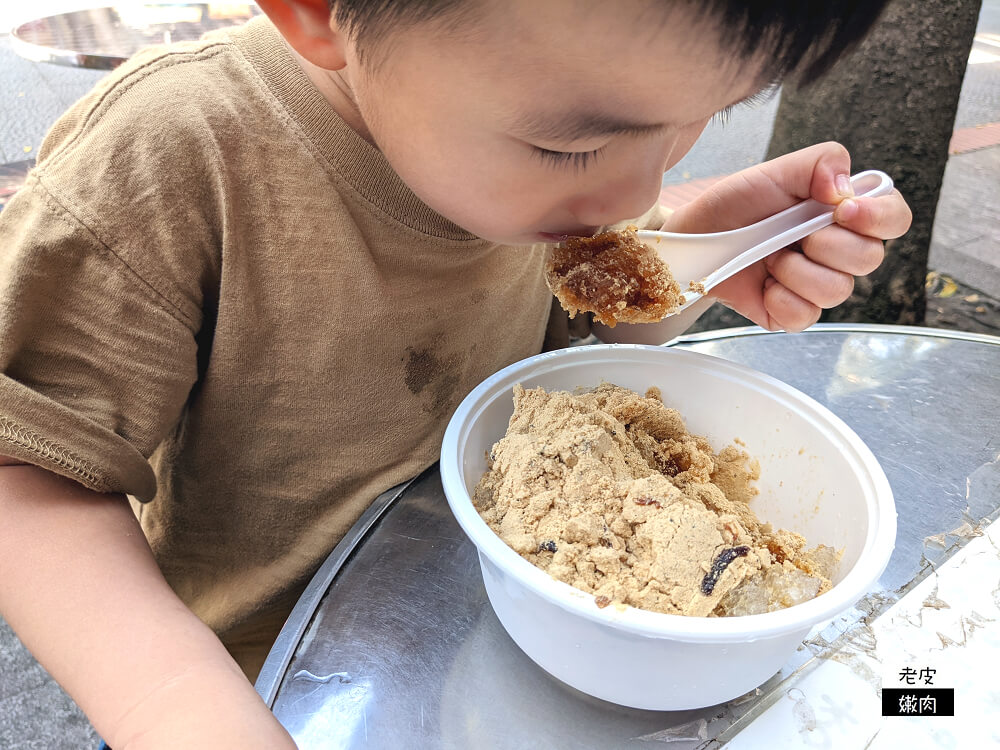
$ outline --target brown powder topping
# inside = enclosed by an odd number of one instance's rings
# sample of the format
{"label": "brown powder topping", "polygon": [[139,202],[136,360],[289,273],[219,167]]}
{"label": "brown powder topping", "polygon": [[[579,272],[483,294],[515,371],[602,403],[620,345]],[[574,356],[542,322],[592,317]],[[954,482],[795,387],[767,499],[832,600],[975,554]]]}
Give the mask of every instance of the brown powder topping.
{"label": "brown powder topping", "polygon": [[680,286],[672,276],[668,267],[652,249],[638,240],[634,225],[622,231],[608,231],[590,238],[574,237],[551,250],[546,269],[546,280],[549,287],[572,318],[580,311],[593,312],[596,320],[610,327],[619,323],[645,323],[658,321],[677,309],[683,302]]}
{"label": "brown powder topping", "polygon": [[821,545],[807,551],[802,536],[759,521],[748,504],[755,494],[760,465],[734,445],[715,453],[705,438],[688,433],[678,412],[663,405],[659,392],[652,388],[644,396],[608,383],[584,394],[514,388],[515,409],[506,436],[493,446],[489,469],[475,489],[474,504],[492,529],[519,554],[554,577],[593,595],[596,607],[625,604],[657,612],[704,616],[757,614],[803,602],[829,589],[840,557],[835,550]]}

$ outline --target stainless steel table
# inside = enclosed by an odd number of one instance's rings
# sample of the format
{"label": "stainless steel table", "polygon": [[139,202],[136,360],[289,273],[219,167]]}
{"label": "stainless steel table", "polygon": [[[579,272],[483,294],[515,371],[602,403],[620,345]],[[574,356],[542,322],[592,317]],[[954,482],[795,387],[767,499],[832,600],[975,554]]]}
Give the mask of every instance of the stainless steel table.
{"label": "stainless steel table", "polygon": [[1000,499],[1000,338],[930,329],[822,324],[800,335],[770,334],[757,329],[732,329],[678,339],[672,345],[740,362],[786,381],[832,409],[864,439],[882,463],[894,491],[899,517],[897,546],[877,590],[823,630],[812,634],[789,663],[760,689],[727,704],[693,711],[662,713],[621,708],[585,696],[551,678],[526,657],[506,635],[485,597],[474,549],[454,521],[443,496],[436,468],[379,497],[333,553],[302,596],[264,666],[256,687],[302,748],[645,748],[669,741],[671,749],[717,746],[737,736],[767,710],[787,698],[800,701],[796,687],[846,640],[862,640],[871,623],[997,516]]}
{"label": "stainless steel table", "polygon": [[195,40],[210,31],[242,23],[260,12],[253,2],[165,2],[140,5],[128,4],[64,13],[27,22],[14,29],[11,34],[11,46],[18,54],[29,59],[77,67],[106,70],[115,68],[145,46]]}

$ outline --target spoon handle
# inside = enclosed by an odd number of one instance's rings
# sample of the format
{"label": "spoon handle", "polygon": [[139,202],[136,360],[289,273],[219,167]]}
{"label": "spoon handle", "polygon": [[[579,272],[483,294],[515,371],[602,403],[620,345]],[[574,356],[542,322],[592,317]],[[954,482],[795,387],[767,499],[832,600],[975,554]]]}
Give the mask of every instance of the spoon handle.
{"label": "spoon handle", "polygon": [[[781,249],[788,246],[833,223],[834,206],[809,199],[746,228],[749,242],[754,242],[754,245],[705,277],[702,283],[706,291],[756,262]],[[857,197],[873,197],[886,194],[893,189],[893,181],[886,173],[876,170],[868,170],[855,175],[850,179]]]}

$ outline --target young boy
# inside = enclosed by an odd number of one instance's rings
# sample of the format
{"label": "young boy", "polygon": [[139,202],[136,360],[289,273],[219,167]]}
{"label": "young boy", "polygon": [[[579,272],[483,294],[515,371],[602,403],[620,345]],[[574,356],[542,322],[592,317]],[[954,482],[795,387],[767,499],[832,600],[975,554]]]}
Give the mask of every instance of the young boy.
{"label": "young boy", "polygon": [[[3,615],[114,748],[277,748],[294,746],[249,684],[288,612],[313,571],[373,497],[434,462],[447,418],[464,394],[492,371],[542,349],[552,300],[541,277],[545,243],[651,212],[664,172],[683,156],[712,116],[797,70],[815,76],[869,28],[879,4],[832,0],[806,12],[798,2],[522,0],[382,3],[315,0],[261,0],[267,18],[200,42],[146,51],[103,82],[54,126],[26,185],[0,216],[0,438],[0,602]],[[905,232],[910,214],[901,196],[851,200],[849,155],[836,144],[822,144],[742,172],[666,220],[671,231],[709,232],[742,226],[810,196],[837,206],[837,223],[718,287],[724,301],[768,329],[802,330],[849,295],[853,274],[869,273],[882,259],[882,241]],[[692,322],[688,314],[657,325],[614,328],[617,339],[664,341]]]}

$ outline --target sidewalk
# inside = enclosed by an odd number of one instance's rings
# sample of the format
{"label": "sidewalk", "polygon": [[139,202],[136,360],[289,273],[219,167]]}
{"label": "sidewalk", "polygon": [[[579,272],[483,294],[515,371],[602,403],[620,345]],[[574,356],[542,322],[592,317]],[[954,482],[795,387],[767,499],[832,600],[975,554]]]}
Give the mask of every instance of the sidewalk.
{"label": "sidewalk", "polygon": [[[984,0],[977,37],[963,87],[952,154],[947,166],[932,239],[927,325],[1000,334],[1000,0]],[[79,710],[26,651],[5,623],[0,619],[0,750],[57,750],[73,748],[96,748],[97,736]],[[33,158],[44,133],[61,111],[89,89],[104,73],[27,62],[12,53],[5,35],[0,32],[0,164]],[[724,128],[712,127],[695,148],[665,179],[664,198],[669,203],[697,193],[718,175],[730,173],[762,159],[774,116],[776,100],[752,110],[740,110]],[[94,5],[93,0],[39,0],[29,5],[3,0],[0,4],[0,31],[23,19]],[[731,324],[742,325],[735,313]]]}

